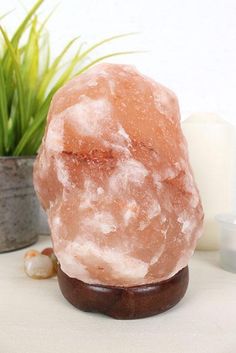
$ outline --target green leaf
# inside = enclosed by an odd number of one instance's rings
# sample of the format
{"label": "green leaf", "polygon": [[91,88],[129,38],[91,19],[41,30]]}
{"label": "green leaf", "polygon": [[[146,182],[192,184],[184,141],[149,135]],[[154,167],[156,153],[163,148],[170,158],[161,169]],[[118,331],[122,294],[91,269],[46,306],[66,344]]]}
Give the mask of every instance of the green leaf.
{"label": "green leaf", "polygon": [[4,77],[1,62],[0,65],[0,154],[2,154],[7,151],[8,145],[8,111],[7,107],[6,88],[5,81]]}
{"label": "green leaf", "polygon": [[[45,76],[49,68],[50,64],[50,50],[49,37],[48,33],[45,33],[41,38],[41,40],[39,50],[39,71],[38,84],[41,83],[42,80]],[[38,91],[38,87],[37,85],[37,89]]]}
{"label": "green leaf", "polygon": [[30,20],[36,12],[39,7],[41,6],[44,1],[45,0],[37,0],[35,4],[27,14],[25,18],[21,23],[19,27],[17,29],[11,41],[13,46],[15,47],[17,46],[20,39],[23,34],[24,33],[27,26]]}
{"label": "green leaf", "polygon": [[54,13],[58,7],[59,5],[58,3],[57,6],[56,4],[52,10],[51,10],[42,23],[39,29],[39,33],[41,34],[41,33],[44,29],[46,24],[51,17]]}
{"label": "green leaf", "polygon": [[82,53],[80,59],[81,61],[86,57],[93,51],[99,47],[107,43],[115,40],[118,39],[132,35],[135,35],[136,33],[137,32],[133,32],[129,33],[126,33],[110,37],[107,38],[94,44],[94,45],[90,47]]}
{"label": "green leaf", "polygon": [[35,95],[36,95],[35,88],[38,79],[39,61],[39,48],[38,39],[39,41],[37,30],[37,18],[35,17],[32,22],[31,28],[28,39],[27,44],[24,48],[24,50],[22,54],[23,58],[22,67],[22,73],[23,79],[25,83],[25,91],[29,92],[26,96],[25,101],[26,106],[25,107],[25,126],[27,125],[31,117],[32,110],[34,105]]}
{"label": "green leaf", "polygon": [[[32,8],[27,14],[26,16],[17,29],[11,40],[11,45],[15,48],[17,48],[20,40],[24,33],[32,17],[44,1],[45,0],[38,0]],[[5,67],[5,71],[8,73],[12,70],[12,66],[10,65],[12,64],[11,57],[9,50],[5,50],[5,53],[3,57],[3,63]],[[10,94],[10,90],[8,90],[8,94]]]}
{"label": "green leaf", "polygon": [[70,79],[73,72],[75,68],[80,61],[80,53],[82,44],[74,57],[66,67],[61,75],[54,85],[49,94],[49,95],[53,95],[64,83]]}
{"label": "green leaf", "polygon": [[36,132],[42,123],[46,121],[46,118],[49,107],[52,97],[52,95],[49,95],[44,102],[37,113],[33,122],[28,128],[25,132],[15,149],[13,153],[13,155],[19,156],[22,152],[25,147],[30,141],[30,140]]}
{"label": "green leaf", "polygon": [[7,16],[15,10],[11,10],[7,12],[0,16],[0,21],[6,17]]}
{"label": "green leaf", "polygon": [[20,70],[20,65],[17,57],[17,53],[15,53],[15,51],[6,33],[0,25],[0,30],[4,38],[6,44],[9,51],[9,54],[12,60],[13,64],[13,68],[15,73],[16,79],[16,88],[18,95],[19,112],[20,118],[20,129],[21,133],[24,131],[25,127],[24,112],[25,114],[24,108],[25,110],[25,100],[24,87]]}
{"label": "green leaf", "polygon": [[108,58],[109,58],[122,55],[127,55],[131,54],[138,53],[138,51],[124,51],[122,52],[116,52],[105,55],[98,58],[90,62],[89,64],[85,66],[80,70],[76,73],[76,75],[80,75],[81,74],[97,63],[102,61]]}
{"label": "green leaf", "polygon": [[44,96],[46,92],[46,90],[53,77],[54,77],[57,71],[59,65],[61,61],[70,48],[75,42],[80,37],[76,37],[67,44],[61,52],[56,58],[48,70],[43,79],[41,85],[39,89],[39,93],[38,94],[39,100],[43,99]]}

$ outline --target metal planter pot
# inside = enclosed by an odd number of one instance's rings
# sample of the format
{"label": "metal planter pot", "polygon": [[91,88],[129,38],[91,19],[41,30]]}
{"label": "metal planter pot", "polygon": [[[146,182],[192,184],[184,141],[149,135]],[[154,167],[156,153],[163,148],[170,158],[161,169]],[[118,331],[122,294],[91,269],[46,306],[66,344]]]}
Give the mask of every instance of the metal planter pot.
{"label": "metal planter pot", "polygon": [[50,230],[49,228],[47,215],[45,211],[40,207],[39,208],[39,217],[38,230],[38,234],[43,235],[50,235]]}
{"label": "metal planter pot", "polygon": [[39,212],[39,206],[33,186],[32,175],[33,169],[34,157],[0,157],[0,252],[4,252],[19,249],[30,245],[37,241],[38,236],[37,232]]}

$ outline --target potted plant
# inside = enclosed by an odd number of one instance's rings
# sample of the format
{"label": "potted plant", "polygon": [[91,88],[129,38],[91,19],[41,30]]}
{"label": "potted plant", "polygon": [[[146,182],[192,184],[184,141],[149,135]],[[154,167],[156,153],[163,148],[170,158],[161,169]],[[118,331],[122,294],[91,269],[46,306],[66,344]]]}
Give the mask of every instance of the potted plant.
{"label": "potted plant", "polygon": [[80,74],[96,63],[106,58],[117,55],[124,54],[130,52],[120,52],[112,53],[90,60],[90,54],[98,47],[106,43],[123,36],[123,35],[108,38],[85,49],[79,44],[76,52],[68,63],[63,63],[69,50],[78,43],[78,38],[71,40],[54,60],[50,61],[50,49],[49,38],[45,29],[45,25],[48,18],[42,22],[38,21],[37,11],[45,0],[38,0],[18,27],[13,36],[9,38],[6,30],[0,26],[0,53],[0,252],[13,250],[27,246],[37,241],[37,225],[39,214],[39,209],[32,183],[32,170],[34,159],[43,136],[48,108],[52,97],[59,87],[72,77]]}

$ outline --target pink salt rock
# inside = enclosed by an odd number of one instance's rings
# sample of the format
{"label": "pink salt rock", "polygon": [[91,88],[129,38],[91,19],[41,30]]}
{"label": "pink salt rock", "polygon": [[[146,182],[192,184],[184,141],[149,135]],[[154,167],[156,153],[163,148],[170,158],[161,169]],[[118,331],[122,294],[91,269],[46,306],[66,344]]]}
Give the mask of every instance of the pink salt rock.
{"label": "pink salt rock", "polygon": [[63,271],[68,275],[88,283],[121,286],[141,285],[165,280],[171,277],[188,264],[202,230],[203,213],[198,191],[194,180],[189,162],[186,142],[180,127],[180,116],[177,98],[170,90],[137,72],[134,68],[126,65],[100,64],[70,81],[56,93],[52,101],[48,116],[46,132],[35,164],[34,175],[34,184],[40,200],[48,215],[52,235],[54,250]]}

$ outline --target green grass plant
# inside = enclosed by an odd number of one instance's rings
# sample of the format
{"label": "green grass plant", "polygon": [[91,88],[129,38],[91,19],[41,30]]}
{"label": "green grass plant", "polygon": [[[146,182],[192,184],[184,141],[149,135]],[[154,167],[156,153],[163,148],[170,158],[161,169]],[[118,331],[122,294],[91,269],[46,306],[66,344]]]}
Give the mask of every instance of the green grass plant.
{"label": "green grass plant", "polygon": [[[51,14],[43,21],[39,21],[38,10],[45,0],[38,0],[22,21],[11,38],[1,23],[6,15],[0,16],[0,156],[31,156],[36,154],[41,142],[44,132],[47,114],[51,100],[55,92],[66,82],[74,76],[82,73],[95,64],[103,60],[114,56],[133,53],[130,51],[116,52],[110,53],[91,59],[91,55],[97,48],[122,37],[126,36],[126,34],[109,37],[87,48],[83,48],[80,37],[72,39],[61,51],[55,59],[51,61],[51,54],[49,38],[45,26]],[[74,51],[71,59],[65,62],[66,56],[74,47]]]}

